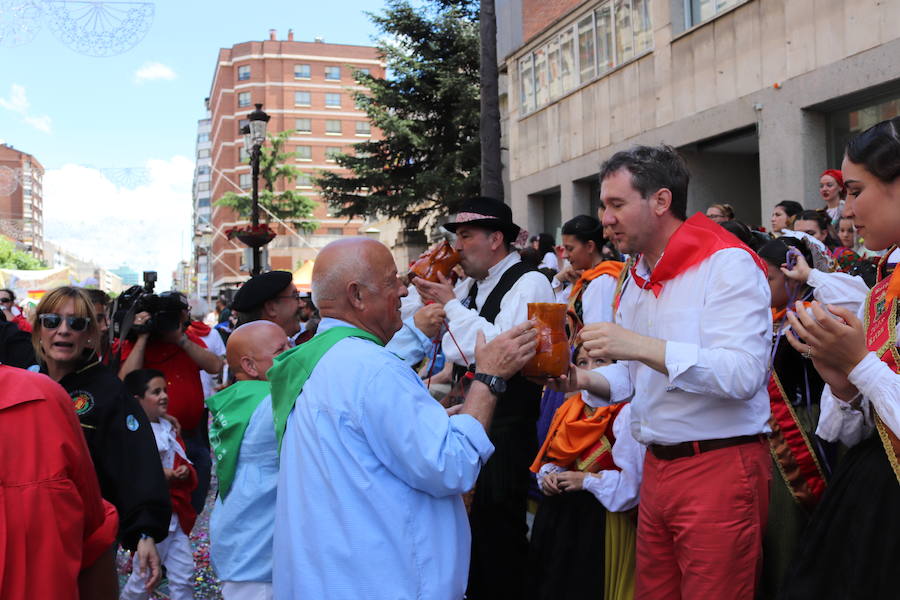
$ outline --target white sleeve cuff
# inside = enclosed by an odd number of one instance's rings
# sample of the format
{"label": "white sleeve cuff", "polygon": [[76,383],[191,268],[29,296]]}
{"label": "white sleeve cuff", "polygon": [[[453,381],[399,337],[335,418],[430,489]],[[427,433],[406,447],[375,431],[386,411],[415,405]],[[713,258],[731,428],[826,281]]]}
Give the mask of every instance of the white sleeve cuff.
{"label": "white sleeve cuff", "polygon": [[683,373],[698,363],[699,359],[699,347],[695,344],[671,341],[667,341],[665,352],[665,363],[668,373],[668,378],[670,386],[675,386],[675,380]]}

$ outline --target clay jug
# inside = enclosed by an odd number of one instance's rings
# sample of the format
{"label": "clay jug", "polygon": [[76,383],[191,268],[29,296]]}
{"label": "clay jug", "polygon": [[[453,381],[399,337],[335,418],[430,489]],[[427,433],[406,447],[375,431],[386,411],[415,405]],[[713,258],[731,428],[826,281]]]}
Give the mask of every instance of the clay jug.
{"label": "clay jug", "polygon": [[417,276],[432,282],[439,282],[438,273],[442,273],[446,278],[450,279],[450,274],[452,270],[462,260],[459,254],[446,240],[423,254],[410,266],[409,277]]}
{"label": "clay jug", "polygon": [[522,370],[522,375],[530,377],[557,377],[567,373],[570,362],[570,351],[565,329],[567,305],[560,303],[527,303],[528,318],[535,321],[538,334],[538,342],[535,356],[528,362]]}

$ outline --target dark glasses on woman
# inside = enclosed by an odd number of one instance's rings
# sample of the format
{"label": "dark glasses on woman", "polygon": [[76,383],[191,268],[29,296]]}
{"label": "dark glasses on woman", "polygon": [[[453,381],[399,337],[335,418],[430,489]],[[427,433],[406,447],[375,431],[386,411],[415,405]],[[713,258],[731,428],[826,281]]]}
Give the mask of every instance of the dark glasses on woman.
{"label": "dark glasses on woman", "polygon": [[[39,319],[43,328],[52,330],[58,328],[61,324],[64,317],[54,313],[39,314]],[[69,329],[80,332],[85,330],[90,320],[89,318],[76,316],[67,316],[65,319]]]}

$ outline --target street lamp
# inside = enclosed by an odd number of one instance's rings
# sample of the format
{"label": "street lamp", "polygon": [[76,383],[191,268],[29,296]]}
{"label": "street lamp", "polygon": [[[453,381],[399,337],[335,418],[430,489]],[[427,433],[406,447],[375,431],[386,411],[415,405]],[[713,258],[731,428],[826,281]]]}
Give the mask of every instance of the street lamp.
{"label": "street lamp", "polygon": [[[258,179],[259,179],[261,147],[266,138],[266,126],[271,117],[263,111],[261,103],[257,103],[253,112],[248,115],[249,125],[243,129],[245,150],[249,152],[252,174],[252,205],[251,222],[253,231],[256,232],[259,225]],[[254,245],[252,249],[252,265],[251,276],[261,274],[260,246]]]}

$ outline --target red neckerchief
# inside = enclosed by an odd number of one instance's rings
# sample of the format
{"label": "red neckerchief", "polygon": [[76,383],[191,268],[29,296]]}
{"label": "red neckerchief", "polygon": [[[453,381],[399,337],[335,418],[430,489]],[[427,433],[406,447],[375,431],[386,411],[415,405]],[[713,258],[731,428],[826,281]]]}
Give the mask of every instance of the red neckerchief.
{"label": "red neckerchief", "polygon": [[631,268],[631,275],[636,284],[643,289],[651,289],[657,298],[663,287],[663,282],[670,280],[685,272],[720,250],[728,248],[739,248],[745,250],[754,260],[763,273],[767,274],[767,267],[759,256],[732,234],[708,218],[702,213],[696,213],[679,227],[669,240],[664,250],[663,255],[651,273],[649,283],[636,273],[637,260]]}

